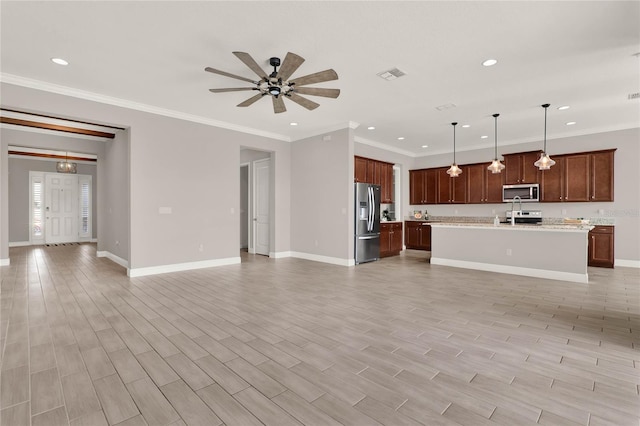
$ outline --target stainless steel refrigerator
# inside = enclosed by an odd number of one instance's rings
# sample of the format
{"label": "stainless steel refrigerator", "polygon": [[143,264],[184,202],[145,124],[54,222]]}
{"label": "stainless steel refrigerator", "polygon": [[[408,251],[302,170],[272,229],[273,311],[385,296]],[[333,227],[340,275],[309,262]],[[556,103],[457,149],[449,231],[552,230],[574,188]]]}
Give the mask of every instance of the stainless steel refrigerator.
{"label": "stainless steel refrigerator", "polygon": [[379,256],[380,248],[380,186],[366,183],[355,183],[355,192],[355,262],[356,264],[378,260]]}

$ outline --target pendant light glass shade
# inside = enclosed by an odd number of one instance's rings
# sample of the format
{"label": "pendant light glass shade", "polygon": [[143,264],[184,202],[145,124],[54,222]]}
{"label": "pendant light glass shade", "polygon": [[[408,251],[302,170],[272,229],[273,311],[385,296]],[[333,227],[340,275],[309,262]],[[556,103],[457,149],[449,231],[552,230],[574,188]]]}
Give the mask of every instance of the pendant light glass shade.
{"label": "pendant light glass shade", "polygon": [[451,177],[458,177],[462,172],[462,171],[458,166],[456,163],[455,158],[455,127],[458,123],[453,121],[452,125],[454,130],[453,137],[453,146],[454,150],[453,151],[454,156],[453,157],[453,162],[449,169],[445,172]]}
{"label": "pendant light glass shade", "polygon": [[57,162],[56,167],[56,171],[59,173],[77,174],[77,163],[72,163],[68,161],[68,152],[65,156],[65,160]]}
{"label": "pendant light glass shade", "polygon": [[497,118],[500,114],[493,114],[494,119],[495,123],[495,129],[494,136],[495,134],[494,155],[494,159],[490,165],[489,164],[488,169],[494,174],[500,173],[505,167],[505,165],[501,163],[498,158],[497,151]]}
{"label": "pendant light glass shade", "polygon": [[540,105],[545,109],[544,133],[544,142],[543,151],[540,156],[540,158],[533,164],[540,170],[549,170],[551,166],[555,165],[556,162],[550,158],[550,157],[546,152],[546,145],[547,123],[547,110],[550,104],[544,104]]}

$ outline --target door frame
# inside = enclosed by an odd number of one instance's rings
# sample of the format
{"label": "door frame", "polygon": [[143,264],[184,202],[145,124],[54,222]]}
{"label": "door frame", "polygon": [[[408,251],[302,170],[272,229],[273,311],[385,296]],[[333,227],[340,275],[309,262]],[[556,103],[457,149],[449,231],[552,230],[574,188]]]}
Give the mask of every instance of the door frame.
{"label": "door frame", "polygon": [[[253,234],[252,229],[252,181],[253,171],[251,166],[251,162],[240,163],[240,171],[243,167],[247,168],[247,209],[247,248],[249,253],[254,253],[253,247],[252,234]],[[241,213],[240,208],[239,209],[239,213]]]}
{"label": "door frame", "polygon": [[[29,177],[28,199],[29,203],[29,239],[28,241],[30,245],[38,245],[47,244],[46,237],[46,228],[47,224],[45,216],[46,215],[45,206],[47,202],[47,187],[46,183],[48,175],[60,175],[57,173],[29,170]],[[78,174],[73,175],[77,177],[78,193],[78,202],[76,211],[77,215],[77,234],[76,239],[72,242],[95,242],[92,235],[94,224],[93,197],[95,196],[93,189],[93,179],[92,175]],[[89,236],[82,237],[80,228],[81,224],[80,206],[80,184],[83,179],[88,180],[90,189],[89,196],[89,221],[88,232]],[[33,183],[35,179],[40,180],[41,184],[41,215],[42,219],[41,226],[41,237],[34,237],[33,228],[33,216],[34,212],[33,205]]]}
{"label": "door frame", "polygon": [[[251,233],[250,253],[256,254],[257,236],[257,216],[256,218],[257,211],[256,207],[257,203],[257,181],[258,175],[256,172],[257,168],[261,163],[268,162],[269,164],[268,189],[268,193],[267,195],[270,205],[272,201],[271,192],[272,192],[271,175],[272,160],[271,155],[267,158],[260,159],[252,162],[251,173],[252,190],[250,191],[252,196],[251,211],[251,215],[249,219],[253,225],[249,228],[253,229]],[[269,249],[266,255],[270,257],[271,249],[271,237],[272,229],[271,225],[272,221],[271,212],[271,205],[269,207],[269,222],[268,226],[269,232]],[[255,216],[256,220],[253,219]]]}

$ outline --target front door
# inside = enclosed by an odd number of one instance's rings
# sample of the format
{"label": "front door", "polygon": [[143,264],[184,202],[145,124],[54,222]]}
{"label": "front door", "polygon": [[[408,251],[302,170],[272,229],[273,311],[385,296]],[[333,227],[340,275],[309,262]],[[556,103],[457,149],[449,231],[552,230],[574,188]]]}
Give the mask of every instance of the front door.
{"label": "front door", "polygon": [[269,239],[270,241],[269,193],[270,159],[259,160],[254,162],[254,215],[253,219],[254,223],[254,246],[256,254],[269,255],[270,247]]}
{"label": "front door", "polygon": [[78,240],[78,179],[77,175],[58,174],[46,174],[45,221],[45,243],[49,244],[56,243],[74,242]]}

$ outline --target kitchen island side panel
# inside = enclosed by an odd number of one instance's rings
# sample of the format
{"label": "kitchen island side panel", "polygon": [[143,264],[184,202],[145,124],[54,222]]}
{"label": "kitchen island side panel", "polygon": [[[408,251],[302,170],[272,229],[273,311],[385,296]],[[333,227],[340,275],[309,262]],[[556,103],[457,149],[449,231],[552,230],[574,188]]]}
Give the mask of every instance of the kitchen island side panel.
{"label": "kitchen island side panel", "polygon": [[432,264],[438,264],[531,276],[581,282],[587,282],[588,229],[540,229],[529,227],[492,226],[482,227],[434,225],[432,227]]}

